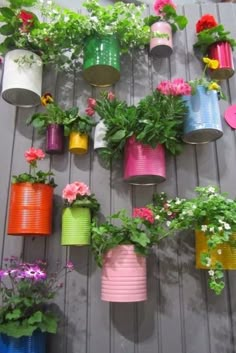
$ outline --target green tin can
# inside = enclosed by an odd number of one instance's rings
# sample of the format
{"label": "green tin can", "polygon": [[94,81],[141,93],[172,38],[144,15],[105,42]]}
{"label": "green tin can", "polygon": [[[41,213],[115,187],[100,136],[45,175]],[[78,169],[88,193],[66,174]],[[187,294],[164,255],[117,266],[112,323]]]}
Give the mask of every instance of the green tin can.
{"label": "green tin can", "polygon": [[62,216],[62,228],[61,245],[78,245],[76,246],[88,245],[90,244],[91,232],[91,213],[89,208],[75,207],[68,207],[64,208]]}
{"label": "green tin can", "polygon": [[118,39],[112,35],[101,37],[97,36],[89,37],[86,41],[84,48],[84,52],[83,73],[84,79],[90,84],[94,86],[103,87],[110,86],[116,83],[120,78],[120,48]]}

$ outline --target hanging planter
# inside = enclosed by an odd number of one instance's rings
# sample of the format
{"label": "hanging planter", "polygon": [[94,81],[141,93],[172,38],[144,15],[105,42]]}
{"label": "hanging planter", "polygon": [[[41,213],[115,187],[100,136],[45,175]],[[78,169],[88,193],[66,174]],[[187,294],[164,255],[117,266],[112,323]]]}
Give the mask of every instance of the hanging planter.
{"label": "hanging planter", "polygon": [[220,138],[223,134],[220,111],[219,109],[218,96],[217,91],[213,90],[208,90],[202,86],[197,86],[195,95],[189,96],[185,96],[183,100],[187,103],[188,111],[184,125],[184,133],[183,138],[184,142],[191,144],[201,144],[210,142]]}
{"label": "hanging planter", "polygon": [[134,252],[134,245],[120,245],[110,250],[104,255],[102,271],[101,286],[101,298],[103,301],[116,302],[134,302],[145,301],[147,298],[147,289],[146,266],[146,258]]}
{"label": "hanging planter", "polygon": [[162,58],[168,57],[172,54],[173,50],[172,37],[172,30],[171,25],[167,22],[155,22],[151,27],[151,35],[152,37],[150,41],[150,53],[155,56]]}
{"label": "hanging planter", "polygon": [[112,35],[108,35],[103,37],[97,36],[90,37],[86,40],[84,48],[84,52],[83,73],[84,79],[90,84],[94,86],[104,87],[114,85],[120,78],[120,49],[118,39]]}
{"label": "hanging planter", "polygon": [[[220,244],[213,250],[211,250],[211,267],[213,267],[216,262],[220,262],[225,270],[235,270],[236,268],[236,248],[233,247],[228,244]],[[200,259],[201,253],[208,252],[207,239],[207,238],[202,231],[195,231],[195,237],[196,259],[196,268],[201,269],[207,269],[207,267],[202,264]],[[236,234],[233,239],[236,240]]]}
{"label": "hanging planter", "polygon": [[88,135],[84,134],[80,134],[79,132],[71,132],[69,136],[69,150],[71,153],[78,154],[83,154],[87,153],[88,149]]}
{"label": "hanging planter", "polygon": [[104,148],[106,148],[107,144],[105,140],[106,130],[107,130],[105,125],[102,119],[96,126],[95,130],[94,139],[94,150]]}
{"label": "hanging planter", "polygon": [[53,195],[53,187],[49,185],[37,183],[34,184],[28,182],[24,183],[11,184],[11,191],[9,208],[8,225],[7,233],[10,235],[37,236],[43,236],[50,235],[52,231],[52,217]]}
{"label": "hanging planter", "polygon": [[157,145],[157,147],[153,148],[151,146],[140,143],[135,140],[135,137],[132,137],[127,140],[125,147],[124,162],[124,178],[128,183],[133,184],[139,184],[150,185],[158,183],[165,181],[166,177],[165,155],[165,151],[163,145]]}
{"label": "hanging planter", "polygon": [[210,76],[214,79],[221,80],[228,79],[234,75],[234,66],[232,48],[229,42],[228,42],[222,41],[224,42],[218,42],[211,45],[208,50],[208,55],[210,59],[218,60],[219,64],[218,68],[214,70],[209,70]]}
{"label": "hanging planter", "polygon": [[[11,51],[7,53],[5,57],[3,77],[2,82],[2,98],[9,103],[16,106],[23,107],[32,107],[40,104],[41,91],[42,87],[42,74],[43,66],[41,58],[36,54],[27,50],[20,49],[16,49]],[[23,57],[29,58],[31,63],[22,63],[16,62]]]}
{"label": "hanging planter", "polygon": [[47,126],[46,135],[46,153],[51,154],[59,154],[63,153],[64,143],[64,132],[63,125],[53,124],[51,124]]}
{"label": "hanging planter", "polygon": [[61,245],[90,245],[91,225],[91,213],[89,208],[75,207],[67,207],[63,210],[62,221],[62,230]]}
{"label": "hanging planter", "polygon": [[41,332],[42,331],[36,331],[31,335],[33,336],[23,336],[19,338],[17,338],[1,334],[0,335],[0,352],[3,353],[46,353],[46,334]]}

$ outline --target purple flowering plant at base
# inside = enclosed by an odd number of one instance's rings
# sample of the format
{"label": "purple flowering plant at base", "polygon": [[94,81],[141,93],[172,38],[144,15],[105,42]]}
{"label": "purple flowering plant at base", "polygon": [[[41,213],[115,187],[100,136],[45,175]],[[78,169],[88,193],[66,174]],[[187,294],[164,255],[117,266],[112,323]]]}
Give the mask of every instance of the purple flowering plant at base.
{"label": "purple flowering plant at base", "polygon": [[73,271],[74,268],[72,263],[68,261],[67,265],[58,270],[54,273],[47,273],[47,265],[44,261],[40,260],[33,263],[26,263],[21,261],[13,255],[9,259],[5,259],[5,265],[3,269],[0,269],[0,281],[1,285],[0,289],[2,304],[0,311],[0,333],[17,338],[24,336],[31,336],[35,330],[39,330],[43,332],[56,333],[58,318],[49,308],[47,304],[54,299],[59,290],[64,285],[60,281],[67,273]]}

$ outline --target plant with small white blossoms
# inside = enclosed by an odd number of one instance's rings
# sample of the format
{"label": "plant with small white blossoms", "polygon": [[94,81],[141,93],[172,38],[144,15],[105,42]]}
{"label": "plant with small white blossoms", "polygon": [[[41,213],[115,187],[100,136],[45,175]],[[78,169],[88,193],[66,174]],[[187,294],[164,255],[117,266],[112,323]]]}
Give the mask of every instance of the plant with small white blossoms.
{"label": "plant with small white blossoms", "polygon": [[219,193],[218,188],[211,186],[206,187],[196,187],[197,196],[191,199],[181,199],[177,197],[172,199],[168,199],[166,194],[162,193],[158,195],[154,195],[154,217],[159,220],[165,230],[169,234],[179,230],[189,229],[196,230],[203,232],[207,240],[207,251],[201,253],[200,258],[201,264],[208,268],[209,280],[209,286],[216,294],[220,294],[224,288],[223,271],[223,267],[220,261],[213,260],[212,252],[216,250],[218,255],[221,255],[222,251],[219,247],[223,244],[227,244],[232,247],[236,247],[236,242],[234,233],[236,232],[236,201],[228,198],[226,193]]}

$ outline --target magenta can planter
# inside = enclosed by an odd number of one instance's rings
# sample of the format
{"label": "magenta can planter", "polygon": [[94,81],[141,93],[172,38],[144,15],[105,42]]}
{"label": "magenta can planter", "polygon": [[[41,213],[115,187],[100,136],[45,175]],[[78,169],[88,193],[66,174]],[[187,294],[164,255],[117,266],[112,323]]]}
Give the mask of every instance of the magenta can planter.
{"label": "magenta can planter", "polygon": [[[172,35],[172,29],[170,24],[166,22],[155,22],[151,27],[151,33],[152,37],[150,41],[150,53],[155,56],[163,58],[168,57],[172,54],[173,50]],[[167,36],[162,38],[158,37],[158,34]]]}
{"label": "magenta can planter", "polygon": [[210,75],[213,79],[224,80],[222,79],[227,79],[233,76],[234,72],[234,66],[232,50],[230,43],[226,42],[217,42],[219,43],[215,43],[209,47],[208,51],[208,55],[210,59],[218,60],[219,62],[219,66],[217,69],[213,70],[209,70]]}
{"label": "magenta can planter", "polygon": [[64,130],[62,125],[55,124],[51,124],[49,125],[48,125],[46,133],[46,153],[51,154],[59,154],[63,153],[64,143]]}
{"label": "magenta can planter", "polygon": [[146,264],[146,258],[134,252],[134,245],[120,245],[108,251],[104,257],[103,262],[101,286],[101,298],[103,301],[116,302],[134,302],[145,301],[147,298],[147,287]]}
{"label": "magenta can planter", "polygon": [[125,147],[124,164],[124,178],[128,183],[136,185],[153,185],[165,181],[166,177],[165,154],[165,150],[163,145],[157,145],[157,147],[153,148],[151,146],[142,144],[142,143],[136,141],[134,137],[132,137],[127,140]]}

